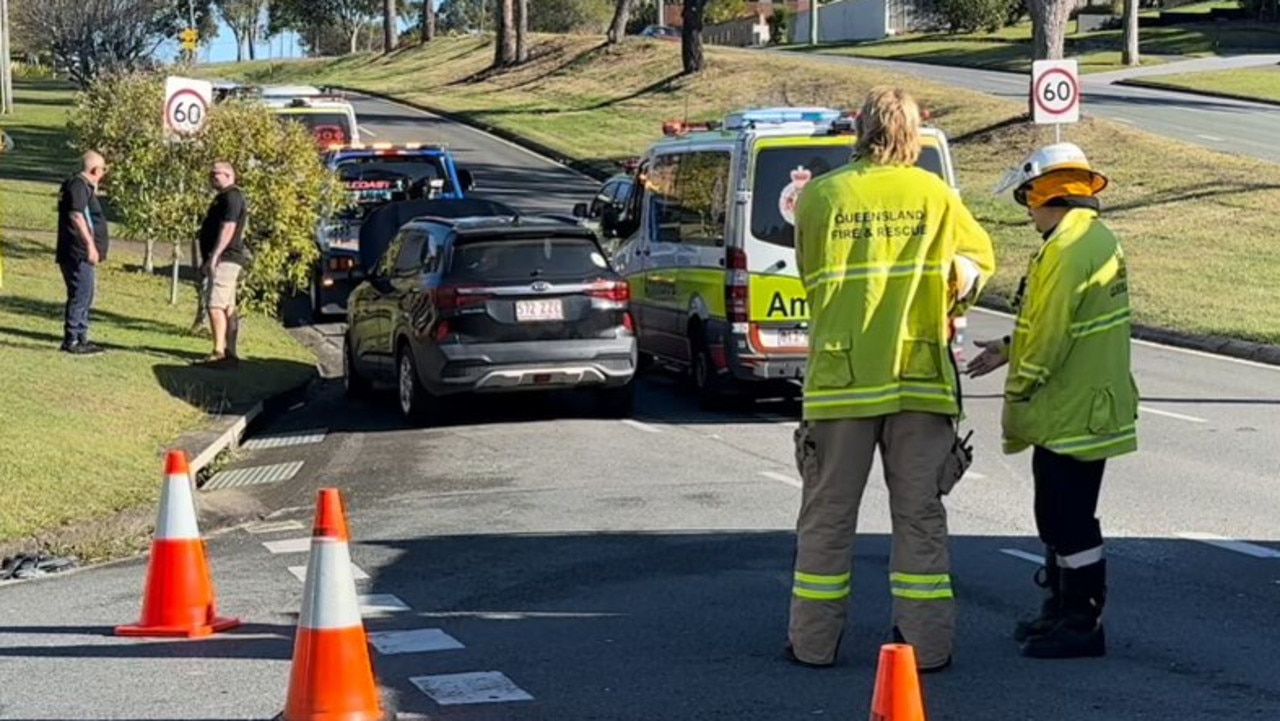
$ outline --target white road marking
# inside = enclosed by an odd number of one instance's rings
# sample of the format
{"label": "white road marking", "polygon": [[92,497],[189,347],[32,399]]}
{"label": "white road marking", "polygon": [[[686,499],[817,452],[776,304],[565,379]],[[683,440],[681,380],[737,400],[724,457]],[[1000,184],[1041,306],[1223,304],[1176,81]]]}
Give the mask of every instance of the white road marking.
{"label": "white road marking", "polygon": [[1203,134],[1197,134],[1197,137],[1214,142],[1222,142],[1223,139],[1219,137]]}
{"label": "white road marking", "polygon": [[1232,539],[1214,534],[1197,532],[1176,533],[1181,538],[1203,542],[1208,544],[1258,558],[1280,558],[1280,551],[1271,548]]}
{"label": "white road marking", "polygon": [[1039,565],[1043,565],[1044,561],[1043,557],[1038,555],[1016,549],[1009,549],[1000,549],[1000,552],[1015,558],[1033,563]]}
{"label": "white road marking", "polygon": [[[1130,342],[1134,344],[1167,351],[1227,362],[1280,372],[1280,366],[1221,354],[1217,354],[1173,345],[1163,344],[1152,341],[1139,339],[1134,339]],[[993,309],[980,307],[973,307],[970,312],[976,312],[1011,320],[1016,316],[1005,312]]]}
{"label": "white road marking", "polygon": [[387,613],[406,612],[412,609],[395,595],[387,594],[362,594],[357,597],[362,616],[377,615]]}
{"label": "white road marking", "polygon": [[1116,117],[1115,118],[1111,118],[1111,120],[1125,124],[1130,125],[1134,124],[1134,121],[1128,119]]}
{"label": "white road marking", "polygon": [[[305,582],[307,574],[307,566],[288,567],[288,571],[296,577],[300,581]],[[368,580],[370,576],[353,563],[351,565],[352,575],[355,580]]]}
{"label": "white road marking", "polygon": [[307,527],[300,522],[295,520],[286,520],[288,521],[268,522],[260,522],[244,527],[249,533],[258,534],[264,534],[290,530],[301,530]]}
{"label": "white road marking", "polygon": [[802,488],[802,482],[789,475],[780,472],[770,471],[761,471],[759,475],[797,488]]}
{"label": "white road marking", "polygon": [[368,638],[380,654],[388,655],[462,649],[466,647],[452,636],[440,629],[432,628],[407,630],[374,632],[368,634]]}
{"label": "white road marking", "polygon": [[510,679],[500,672],[493,671],[412,677],[408,680],[439,705],[444,706],[483,703],[494,703],[518,701],[533,701],[534,697],[519,687]]}
{"label": "white road marking", "polygon": [[360,134],[366,134],[372,137],[378,137],[377,133],[376,133],[371,130],[366,126],[360,124],[359,129]]}
{"label": "white road marking", "polygon": [[762,413],[760,414],[756,414],[758,418],[766,421],[783,425],[794,428],[799,426],[799,422],[792,418],[777,414],[768,414]]}
{"label": "white road marking", "polygon": [[976,480],[982,480],[986,478],[986,476],[980,473],[973,471],[966,471],[963,476],[963,478],[970,478]]}
{"label": "white road marking", "polygon": [[271,554],[296,553],[309,551],[311,547],[311,537],[301,537],[274,541],[264,542],[263,545]]}
{"label": "white road marking", "polygon": [[1190,422],[1199,423],[1207,423],[1206,419],[1174,412],[1157,409],[1144,406],[1139,406],[1139,410],[1144,412]]}
{"label": "white road marking", "polygon": [[662,431],[655,427],[645,423],[631,419],[623,419],[620,423],[642,431],[652,433],[659,433]]}

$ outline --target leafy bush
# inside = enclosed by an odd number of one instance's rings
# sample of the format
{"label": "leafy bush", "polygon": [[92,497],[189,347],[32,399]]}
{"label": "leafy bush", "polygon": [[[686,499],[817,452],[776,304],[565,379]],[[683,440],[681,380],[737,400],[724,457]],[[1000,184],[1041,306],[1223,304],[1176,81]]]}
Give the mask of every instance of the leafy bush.
{"label": "leafy bush", "polygon": [[1011,0],[936,0],[934,4],[935,10],[952,32],[972,32],[980,30],[993,32],[1004,26],[1010,14]]}
{"label": "leafy bush", "polygon": [[314,237],[323,210],[343,204],[345,196],[335,175],[323,166],[311,135],[297,123],[281,123],[276,115],[257,101],[236,101],[213,105],[203,132],[182,143],[167,143],[162,123],[163,76],[134,73],[106,77],[78,95],[68,126],[77,149],[96,149],[106,157],[110,169],[104,189],[127,237],[152,242],[170,242],[182,249],[190,245],[213,195],[207,173],[215,161],[228,161],[237,169],[238,183],[247,197],[250,215],[243,236],[255,259],[246,273],[243,298],[247,309],[273,313],[284,295],[305,287],[318,255]]}

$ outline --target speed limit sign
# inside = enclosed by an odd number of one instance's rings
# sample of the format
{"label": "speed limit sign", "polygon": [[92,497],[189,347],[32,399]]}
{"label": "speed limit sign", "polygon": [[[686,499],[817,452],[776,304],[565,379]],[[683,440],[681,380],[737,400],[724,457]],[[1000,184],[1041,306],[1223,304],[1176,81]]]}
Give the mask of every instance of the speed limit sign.
{"label": "speed limit sign", "polygon": [[1072,123],[1079,121],[1080,99],[1080,87],[1076,60],[1037,60],[1032,65],[1031,101],[1034,122],[1038,124],[1049,124]]}
{"label": "speed limit sign", "polygon": [[204,127],[212,98],[212,82],[174,76],[170,76],[166,79],[163,115],[165,130],[172,136],[185,136],[197,133]]}

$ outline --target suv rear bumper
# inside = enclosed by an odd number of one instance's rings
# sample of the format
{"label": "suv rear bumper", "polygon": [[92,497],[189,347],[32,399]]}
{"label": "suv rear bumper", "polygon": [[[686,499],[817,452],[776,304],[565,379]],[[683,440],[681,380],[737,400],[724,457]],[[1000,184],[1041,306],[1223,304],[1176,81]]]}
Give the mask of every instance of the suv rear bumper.
{"label": "suv rear bumper", "polygon": [[637,353],[634,336],[626,338],[480,344],[449,344],[438,346],[444,360],[437,373],[426,382],[434,394],[450,394],[468,392],[490,393],[587,387],[620,387],[631,381],[636,373]]}

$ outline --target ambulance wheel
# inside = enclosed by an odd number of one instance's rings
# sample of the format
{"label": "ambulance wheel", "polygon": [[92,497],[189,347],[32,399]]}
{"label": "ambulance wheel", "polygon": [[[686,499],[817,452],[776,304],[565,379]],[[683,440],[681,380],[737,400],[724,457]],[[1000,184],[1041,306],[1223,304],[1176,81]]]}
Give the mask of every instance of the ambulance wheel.
{"label": "ambulance wheel", "polygon": [[708,345],[700,332],[690,336],[694,351],[691,366],[691,378],[700,406],[703,410],[723,410],[726,406],[726,390],[724,380],[715,372],[715,368]]}

